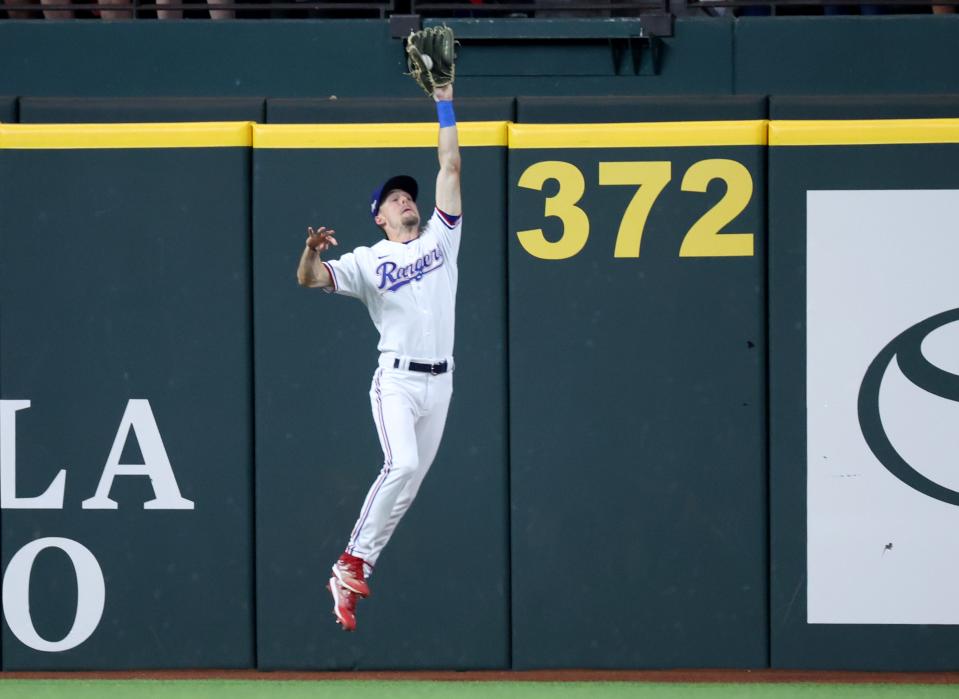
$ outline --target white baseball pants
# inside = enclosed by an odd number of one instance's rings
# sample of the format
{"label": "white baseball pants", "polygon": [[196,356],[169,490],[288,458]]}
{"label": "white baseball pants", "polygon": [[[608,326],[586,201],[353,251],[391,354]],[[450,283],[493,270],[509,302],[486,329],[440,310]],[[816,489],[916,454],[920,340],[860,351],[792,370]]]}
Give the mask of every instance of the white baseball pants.
{"label": "white baseball pants", "polygon": [[373,415],[384,456],[383,466],[378,477],[369,490],[347,547],[347,552],[362,559],[372,568],[398,524],[412,503],[436,455],[443,433],[452,391],[452,371],[437,375],[400,369],[379,368],[373,376],[370,394]]}

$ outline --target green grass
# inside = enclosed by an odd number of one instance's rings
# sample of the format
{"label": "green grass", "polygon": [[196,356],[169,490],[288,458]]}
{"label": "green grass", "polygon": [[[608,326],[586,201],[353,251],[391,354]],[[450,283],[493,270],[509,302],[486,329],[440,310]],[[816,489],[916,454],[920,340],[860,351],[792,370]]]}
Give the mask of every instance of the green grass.
{"label": "green grass", "polygon": [[169,680],[0,680],[0,697],[40,699],[128,699],[250,699],[264,697],[275,699],[420,699],[440,698],[461,699],[618,699],[622,698],[657,699],[860,699],[875,698],[922,699],[959,698],[959,685],[825,684],[743,684],[603,682],[493,682],[377,681]]}

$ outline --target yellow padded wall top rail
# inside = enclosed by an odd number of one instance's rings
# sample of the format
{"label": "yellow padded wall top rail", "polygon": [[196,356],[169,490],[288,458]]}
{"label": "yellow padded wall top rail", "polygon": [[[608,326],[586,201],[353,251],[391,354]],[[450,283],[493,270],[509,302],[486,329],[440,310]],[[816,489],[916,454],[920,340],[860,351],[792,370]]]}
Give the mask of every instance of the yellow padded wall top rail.
{"label": "yellow padded wall top rail", "polygon": [[192,122],[186,123],[33,124],[0,124],[0,149],[113,149],[170,148],[248,147],[252,145],[252,122]]}
{"label": "yellow padded wall top rail", "polygon": [[959,119],[878,119],[874,120],[774,120],[769,122],[769,146],[816,146],[913,144],[936,143],[959,143]]}
{"label": "yellow padded wall top rail", "polygon": [[[381,148],[434,147],[438,144],[438,123],[425,122],[421,123],[320,124],[256,124],[253,128],[253,148],[321,149],[328,148]],[[457,124],[459,142],[461,146],[507,146],[507,121],[490,122],[461,122]]]}
{"label": "yellow padded wall top rail", "polygon": [[[438,125],[434,123],[346,124],[314,125],[261,125],[250,122],[193,122],[187,123],[29,124],[0,124],[0,149],[107,149],[216,147],[297,148],[350,148],[435,147],[438,139]],[[457,127],[461,146],[507,146],[507,122],[461,122]]]}
{"label": "yellow padded wall top rail", "polygon": [[739,121],[652,122],[646,123],[576,124],[509,124],[509,147],[513,149],[558,148],[600,148],[702,146],[738,146],[765,145],[767,136],[767,122],[763,120]]}
{"label": "yellow padded wall top rail", "polygon": [[[770,120],[588,124],[516,124],[509,122],[459,122],[459,140],[462,146],[508,146],[513,149],[720,146],[818,146],[959,143],[959,119],[879,119],[875,120]],[[30,124],[0,124],[0,149],[108,149],[245,147],[276,149],[436,147],[438,124],[432,123],[336,124],[298,124],[262,125],[249,122],[193,122],[189,123]]]}

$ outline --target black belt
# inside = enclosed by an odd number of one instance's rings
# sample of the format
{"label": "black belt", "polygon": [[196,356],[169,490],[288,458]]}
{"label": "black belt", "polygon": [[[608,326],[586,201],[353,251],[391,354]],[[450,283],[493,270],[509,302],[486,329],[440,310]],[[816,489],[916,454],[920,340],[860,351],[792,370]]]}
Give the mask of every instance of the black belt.
{"label": "black belt", "polygon": [[[448,363],[445,361],[435,364],[430,364],[414,362],[412,361],[408,362],[407,369],[418,372],[428,373],[434,376],[448,372]],[[400,368],[400,359],[394,359],[394,368]]]}

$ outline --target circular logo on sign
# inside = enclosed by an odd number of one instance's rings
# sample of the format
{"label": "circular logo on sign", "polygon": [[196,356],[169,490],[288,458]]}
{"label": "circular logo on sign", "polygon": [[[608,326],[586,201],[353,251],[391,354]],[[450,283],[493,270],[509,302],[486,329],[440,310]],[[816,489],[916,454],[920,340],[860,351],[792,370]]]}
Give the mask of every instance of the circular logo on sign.
{"label": "circular logo on sign", "polygon": [[870,364],[861,383],[858,398],[858,415],[862,433],[870,449],[883,466],[901,481],[919,492],[946,503],[959,505],[959,493],[928,478],[913,467],[900,455],[889,439],[883,424],[879,407],[879,393],[883,378],[894,357],[903,376],[919,388],[931,394],[954,401],[959,401],[959,376],[946,371],[930,363],[922,353],[921,346],[926,337],[936,329],[959,320],[959,309],[953,309],[933,316],[914,325],[899,335],[883,348]]}

